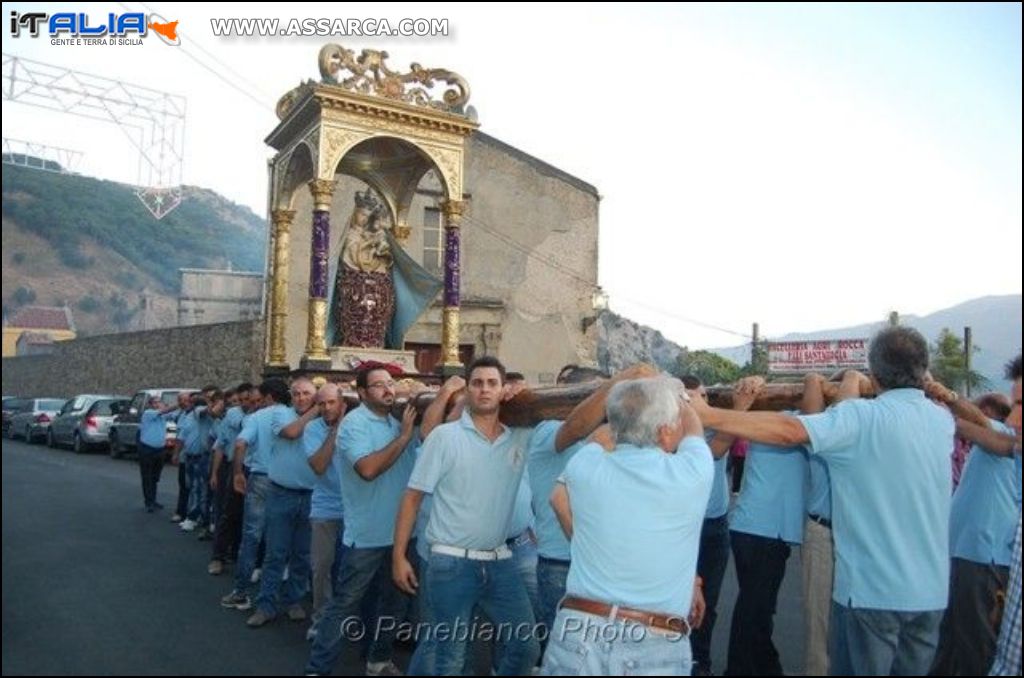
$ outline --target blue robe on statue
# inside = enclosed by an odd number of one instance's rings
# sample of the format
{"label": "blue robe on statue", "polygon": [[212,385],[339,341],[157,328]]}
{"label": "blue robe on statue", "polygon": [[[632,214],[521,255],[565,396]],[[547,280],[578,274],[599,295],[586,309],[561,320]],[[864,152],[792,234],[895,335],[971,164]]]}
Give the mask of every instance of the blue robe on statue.
{"label": "blue robe on statue", "polygon": [[[390,268],[390,276],[395,296],[394,311],[385,336],[385,349],[402,350],[406,333],[419,319],[443,287],[443,281],[429,272],[409,256],[389,231],[385,231],[393,262]],[[347,345],[341,330],[341,308],[336,298],[341,271],[339,265],[341,258],[340,252],[329,270],[329,279],[332,283],[328,291],[328,306],[329,312],[326,336],[327,346],[340,346]],[[347,228],[341,239],[342,248],[346,240]]]}

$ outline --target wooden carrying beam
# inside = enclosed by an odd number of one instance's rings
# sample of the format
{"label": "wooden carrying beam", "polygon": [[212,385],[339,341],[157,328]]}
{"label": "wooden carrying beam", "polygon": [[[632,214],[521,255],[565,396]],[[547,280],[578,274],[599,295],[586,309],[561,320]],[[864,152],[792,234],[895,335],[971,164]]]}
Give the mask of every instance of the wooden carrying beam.
{"label": "wooden carrying beam", "polygon": [[[601,382],[592,382],[584,384],[544,387],[524,390],[510,401],[503,404],[501,410],[501,420],[508,426],[533,426],[545,420],[563,420],[568,417],[574,407],[597,390]],[[751,410],[778,411],[799,409],[803,393],[803,384],[767,384],[752,406]],[[733,401],[733,387],[712,387],[707,389],[709,403],[714,407],[731,408]],[[412,398],[420,414],[434,399],[434,392],[425,392]],[[824,389],[826,403],[831,404],[837,396],[839,385],[835,382],[825,382]],[[393,408],[393,414],[400,419],[404,401]],[[874,395],[870,389],[861,392],[862,397],[870,397]],[[350,409],[358,402],[357,398],[348,404]]]}

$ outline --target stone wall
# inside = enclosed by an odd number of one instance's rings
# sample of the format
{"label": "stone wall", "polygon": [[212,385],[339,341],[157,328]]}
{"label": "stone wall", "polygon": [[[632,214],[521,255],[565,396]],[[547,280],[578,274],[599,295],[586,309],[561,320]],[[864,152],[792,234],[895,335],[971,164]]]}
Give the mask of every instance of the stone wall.
{"label": "stone wall", "polygon": [[142,388],[197,387],[213,383],[227,388],[243,381],[260,381],[262,369],[263,321],[244,321],[87,337],[56,343],[53,354],[2,358],[2,389],[4,395],[69,397],[84,393],[109,393],[129,395]]}

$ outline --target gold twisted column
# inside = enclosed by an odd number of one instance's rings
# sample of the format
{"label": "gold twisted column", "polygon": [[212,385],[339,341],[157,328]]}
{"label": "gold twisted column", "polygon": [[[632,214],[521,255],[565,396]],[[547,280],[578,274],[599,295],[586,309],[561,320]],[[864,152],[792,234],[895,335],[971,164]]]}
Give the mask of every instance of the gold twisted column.
{"label": "gold twisted column", "polygon": [[443,369],[454,371],[461,367],[459,352],[460,328],[460,300],[461,256],[460,227],[465,205],[464,201],[446,200],[441,205],[445,221],[444,294],[442,341]]}
{"label": "gold twisted column", "polygon": [[289,267],[290,241],[290,228],[296,212],[292,210],[277,209],[272,211],[273,233],[273,267],[270,306],[270,340],[268,365],[276,367],[288,367],[286,359],[285,328],[287,313],[287,291]]}
{"label": "gold twisted column", "polygon": [[302,363],[329,363],[330,359],[326,345],[327,313],[328,259],[330,228],[330,208],[336,182],[332,180],[313,179],[308,185],[313,198],[309,291],[307,318],[307,340]]}

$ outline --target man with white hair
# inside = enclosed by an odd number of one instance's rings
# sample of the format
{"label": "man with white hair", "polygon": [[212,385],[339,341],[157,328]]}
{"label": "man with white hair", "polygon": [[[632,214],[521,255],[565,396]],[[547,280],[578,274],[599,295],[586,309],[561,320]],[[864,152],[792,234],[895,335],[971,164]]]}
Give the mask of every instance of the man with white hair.
{"label": "man with white hair", "polygon": [[623,673],[688,675],[691,667],[690,618],[697,625],[703,605],[695,576],[700,534],[714,473],[712,456],[696,414],[683,400],[681,383],[664,378],[629,380],[615,385],[608,394],[607,415],[616,446],[610,454],[596,444],[581,448],[569,463],[551,497],[552,506],[571,543],[571,563],[564,597],[556,617],[541,670],[544,675],[618,675]]}

